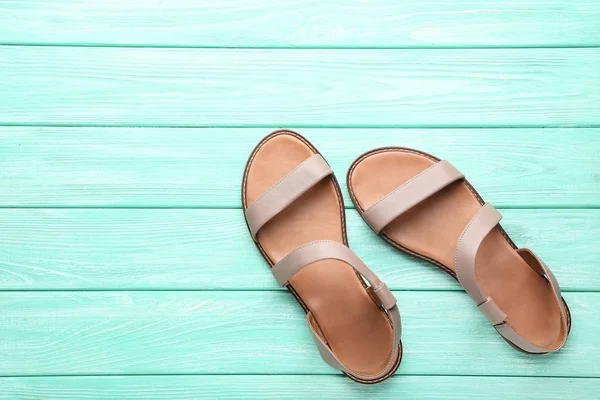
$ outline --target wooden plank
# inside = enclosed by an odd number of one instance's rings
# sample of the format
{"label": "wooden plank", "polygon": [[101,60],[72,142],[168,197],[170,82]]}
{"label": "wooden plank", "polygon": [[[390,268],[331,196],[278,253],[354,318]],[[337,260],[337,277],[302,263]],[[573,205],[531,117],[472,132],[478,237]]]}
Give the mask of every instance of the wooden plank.
{"label": "wooden plank", "polygon": [[383,385],[358,385],[341,376],[311,376],[301,375],[279,376],[189,376],[149,376],[37,377],[0,378],[0,399],[38,399],[77,400],[169,398],[173,400],[202,399],[240,399],[257,398],[316,399],[379,399],[383,400],[412,399],[439,399],[441,394],[451,394],[454,398],[471,399],[504,400],[508,398],[522,398],[546,400],[589,399],[599,390],[600,379],[588,378],[465,377],[455,376],[394,376]]}
{"label": "wooden plank", "polygon": [[[240,207],[240,186],[244,167],[251,151],[261,138],[273,129],[267,128],[222,129],[82,128],[0,127],[0,206],[29,207]],[[353,205],[346,194],[345,177],[348,166],[362,153],[375,147],[395,145],[420,149],[448,160],[465,173],[485,199],[498,207],[596,207],[600,205],[600,159],[596,156],[600,144],[600,129],[357,129],[340,129],[302,129],[298,130],[316,145],[331,164],[342,186],[347,206]]]}
{"label": "wooden plank", "polygon": [[[291,294],[283,292],[167,292],[79,292],[0,292],[0,329],[2,336],[0,375],[9,375],[188,374],[337,374],[320,359],[301,309]],[[569,343],[558,353],[541,357],[526,355],[508,346],[463,292],[395,292],[403,315],[403,340],[405,352],[400,374],[453,375],[505,375],[579,377],[600,377],[600,367],[596,359],[600,345],[599,293],[566,293],[565,298],[571,310],[574,322]]]}
{"label": "wooden plank", "polygon": [[[0,290],[128,290],[280,290],[249,236],[240,210],[204,210],[58,209],[0,209]],[[509,210],[501,210],[504,215],[503,225],[518,245],[532,248],[552,267],[564,291],[600,291],[600,270],[597,265],[600,249],[595,242],[600,235],[600,210]],[[392,289],[411,290],[437,290],[460,291],[460,286],[449,276],[431,265],[401,254],[372,233],[354,210],[348,210],[349,241],[353,249]]]}
{"label": "wooden plank", "polygon": [[600,5],[595,0],[572,0],[565,2],[546,0],[529,1],[505,0],[490,2],[474,2],[465,0],[412,2],[408,0],[381,0],[374,2],[339,0],[325,2],[317,0],[268,1],[234,0],[223,2],[172,0],[167,3],[143,0],[115,0],[96,2],[89,0],[75,0],[68,3],[58,0],[21,0],[0,3],[0,39],[3,44],[49,44],[167,46],[250,47],[388,47],[527,46],[532,47],[555,46],[592,46],[600,44]]}
{"label": "wooden plank", "polygon": [[575,49],[480,49],[406,50],[301,50],[104,48],[4,46],[0,48],[0,79],[3,83],[0,99],[0,124],[149,126],[282,126],[475,127],[517,127],[590,126],[600,124],[600,48]]}

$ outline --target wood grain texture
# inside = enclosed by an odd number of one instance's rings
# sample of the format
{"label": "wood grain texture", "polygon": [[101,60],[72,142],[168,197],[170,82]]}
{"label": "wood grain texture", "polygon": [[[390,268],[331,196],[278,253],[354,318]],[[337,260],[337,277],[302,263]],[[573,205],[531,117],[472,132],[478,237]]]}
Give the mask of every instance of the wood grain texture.
{"label": "wood grain texture", "polygon": [[[600,1],[502,0],[496,2],[377,0],[212,1],[161,0],[12,0],[0,2],[0,399],[226,398],[455,399],[591,399],[600,394],[600,273],[598,269],[600,224]],[[321,362],[301,311],[291,295],[277,286],[249,237],[239,207],[239,186],[245,161],[259,139],[278,126],[295,126],[321,150],[343,183],[347,166],[361,153],[374,147],[394,145],[418,148],[450,161],[465,173],[484,198],[503,210],[503,225],[519,245],[533,248],[555,271],[573,315],[573,329],[567,346],[559,353],[534,358],[511,349],[491,327],[454,280],[435,268],[400,254],[373,235],[353,209],[348,211],[350,246],[395,290],[403,317],[405,356],[398,374],[379,386],[358,386]]]}
{"label": "wood grain texture", "polygon": [[342,400],[363,399],[395,400],[400,399],[452,399],[479,400],[533,399],[544,400],[590,399],[590,395],[598,391],[600,379],[592,378],[548,378],[429,376],[394,376],[381,385],[357,385],[342,376],[310,376],[300,375],[278,376],[190,376],[121,376],[99,377],[34,377],[0,378],[0,399],[32,399],[81,400],[130,399],[134,400],[166,398],[174,400],[201,399],[257,399],[261,398],[278,399],[338,399]]}
{"label": "wood grain texture", "polygon": [[[0,349],[0,376],[10,375],[187,374],[338,374],[321,360],[305,321],[304,313],[291,294],[283,292],[38,292],[0,293],[0,331],[4,334]],[[600,320],[596,317],[600,311],[600,293],[568,293],[564,296],[570,307],[574,320],[569,342],[560,352],[539,357],[524,354],[508,346],[463,292],[396,292],[403,319],[404,359],[398,374],[457,375],[505,375],[579,377],[600,377],[597,355],[600,350]]]}
{"label": "wood grain texture", "polygon": [[[244,167],[253,148],[272,128],[248,129],[69,128],[13,127],[0,127],[0,207],[240,207],[240,187]],[[450,161],[464,173],[486,200],[498,207],[596,207],[600,205],[600,129],[299,129],[324,155],[334,170],[341,184],[347,207],[352,206],[345,187],[345,177],[348,166],[362,153],[376,147],[395,145],[416,148]]]}
{"label": "wood grain texture", "polygon": [[0,79],[3,83],[0,99],[0,124],[150,126],[281,126],[458,127],[517,127],[594,126],[600,124],[600,48],[577,49],[475,49],[411,50],[298,50],[105,48],[0,46]]}
{"label": "wood grain texture", "polygon": [[[202,210],[60,209],[34,210],[0,209],[0,290],[128,290],[282,290],[275,282],[249,235],[240,210]],[[518,245],[534,249],[552,269],[560,281],[563,291],[600,291],[600,270],[597,265],[600,254],[596,241],[600,234],[600,210],[501,210],[504,216],[503,225]],[[355,252],[393,289],[462,291],[461,287],[449,276],[431,265],[401,254],[372,233],[354,210],[347,212],[350,244]]]}
{"label": "wood grain texture", "polygon": [[600,5],[595,0],[572,0],[561,2],[546,0],[529,1],[505,0],[490,2],[474,2],[465,0],[416,2],[407,0],[381,0],[373,2],[338,0],[333,1],[305,0],[284,1],[272,0],[258,2],[250,0],[206,1],[171,0],[167,2],[140,0],[113,0],[107,1],[77,0],[66,3],[59,0],[19,0],[0,3],[0,39],[3,44],[56,44],[101,45],[245,47],[388,47],[527,46],[532,47],[555,46],[591,46],[600,44]]}

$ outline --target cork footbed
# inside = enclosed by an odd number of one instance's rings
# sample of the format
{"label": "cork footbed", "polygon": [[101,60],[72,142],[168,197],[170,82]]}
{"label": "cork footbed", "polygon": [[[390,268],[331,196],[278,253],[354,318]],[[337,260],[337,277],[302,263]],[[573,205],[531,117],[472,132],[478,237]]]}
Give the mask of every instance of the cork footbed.
{"label": "cork footbed", "polygon": [[[516,251],[516,247],[499,225],[484,240],[476,256],[476,276],[483,293],[492,298],[507,315],[507,321],[517,333],[539,347],[553,349],[559,345],[566,334],[563,330],[559,305],[548,282],[530,267]],[[454,263],[455,249],[460,235],[470,220],[481,207],[483,203],[479,196],[465,180],[459,180],[405,212],[385,227],[381,233],[384,238],[401,249],[434,263],[455,276]],[[348,173],[348,185],[353,202],[361,213],[385,195],[438,161],[435,157],[411,149],[388,148],[373,151],[362,156],[353,164]]]}
{"label": "cork footbed", "polygon": [[[296,296],[307,312],[311,313],[313,322],[340,361],[350,370],[361,375],[376,375],[388,365],[392,354],[393,331],[387,316],[374,302],[365,288],[363,282],[349,265],[337,260],[324,260],[306,267],[291,279],[289,288]],[[295,249],[302,245],[315,240],[332,240],[347,244],[343,203],[337,180],[329,176],[312,188],[262,227],[257,236],[257,245],[271,266]],[[242,202],[244,210],[260,195],[302,162],[317,152],[304,138],[292,132],[283,131],[271,134],[258,145],[249,160],[244,177]]]}

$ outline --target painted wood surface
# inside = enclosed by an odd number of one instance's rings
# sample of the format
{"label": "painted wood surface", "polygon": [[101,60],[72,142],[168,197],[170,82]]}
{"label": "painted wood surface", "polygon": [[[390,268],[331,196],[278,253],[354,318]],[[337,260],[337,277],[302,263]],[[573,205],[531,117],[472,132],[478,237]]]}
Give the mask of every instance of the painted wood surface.
{"label": "painted wood surface", "polygon": [[[0,215],[0,290],[131,290],[283,290],[277,285],[249,235],[240,210],[202,209],[196,210],[160,209],[2,209]],[[559,280],[563,291],[600,291],[600,270],[597,265],[600,255],[597,239],[600,235],[600,210],[508,210],[501,210],[504,216],[502,224],[518,246],[533,248],[552,269]],[[405,256],[385,243],[371,231],[354,210],[347,210],[350,247],[393,289],[462,291],[461,287],[448,275],[430,264]]]}
{"label": "painted wood surface", "polygon": [[[240,207],[240,188],[243,171],[249,154],[261,138],[273,130],[269,128],[209,129],[0,127],[0,167],[3,177],[0,181],[0,206],[23,207]],[[345,175],[351,162],[362,153],[376,147],[396,145],[416,148],[448,160],[464,173],[485,199],[498,207],[600,207],[600,129],[357,129],[341,128],[337,129],[298,129],[324,154],[342,185],[347,207],[352,207],[345,186]]]}
{"label": "painted wood surface", "polygon": [[[600,222],[600,2],[593,0],[408,1],[226,0],[222,2],[138,0],[14,0],[0,2],[0,399],[319,398],[593,399],[600,393],[600,275],[598,271]],[[300,309],[290,294],[277,287],[246,231],[239,204],[240,176],[249,153],[261,137],[278,127],[294,127],[309,138],[327,158],[344,187],[346,169],[359,154],[375,147],[394,145],[417,148],[451,161],[504,216],[503,225],[519,245],[533,248],[555,271],[573,315],[573,330],[567,346],[557,354],[535,357],[516,352],[501,339],[453,279],[435,268],[397,253],[371,233],[347,201],[350,246],[396,291],[403,318],[405,355],[398,374],[382,385],[362,386],[348,380],[321,362]]]}
{"label": "painted wood surface", "polygon": [[[175,292],[36,292],[0,292],[0,331],[4,334],[0,350],[0,375],[174,374],[340,374],[321,360],[305,320],[305,314],[290,293],[273,291]],[[508,345],[480,313],[466,293],[395,291],[402,314],[404,356],[398,375],[454,375],[600,377],[600,365],[597,361],[600,344],[599,293],[566,293],[564,297],[569,305],[574,321],[569,341],[564,349],[557,353],[536,357],[521,353]]]}
{"label": "painted wood surface", "polygon": [[206,1],[171,0],[167,2],[142,0],[110,0],[106,1],[76,0],[66,2],[58,0],[18,0],[0,3],[0,44],[120,45],[155,46],[252,47],[474,47],[482,46],[517,47],[596,46],[600,44],[600,5],[596,0],[538,1],[505,0],[490,2],[476,2],[464,0],[441,1],[379,0],[374,2],[339,0],[332,1],[306,0],[284,1],[280,0],[254,1],[250,0]]}
{"label": "painted wood surface", "polygon": [[461,49],[419,50],[418,55],[411,50],[221,49],[167,49],[5,46],[0,48],[0,76],[4,84],[0,96],[0,124],[139,126],[282,126],[455,127],[517,127],[600,126],[600,48],[561,49]]}
{"label": "painted wood surface", "polygon": [[576,378],[562,379],[550,378],[431,376],[395,376],[380,385],[356,385],[341,376],[311,376],[299,375],[277,376],[193,376],[56,377],[0,378],[0,386],[4,389],[0,394],[0,399],[37,399],[76,400],[131,399],[135,400],[165,398],[176,400],[199,399],[246,399],[250,398],[305,399],[378,399],[385,400],[434,398],[501,400],[523,398],[523,393],[527,393],[529,399],[550,400],[562,400],[578,398],[586,398],[600,387],[600,378]]}

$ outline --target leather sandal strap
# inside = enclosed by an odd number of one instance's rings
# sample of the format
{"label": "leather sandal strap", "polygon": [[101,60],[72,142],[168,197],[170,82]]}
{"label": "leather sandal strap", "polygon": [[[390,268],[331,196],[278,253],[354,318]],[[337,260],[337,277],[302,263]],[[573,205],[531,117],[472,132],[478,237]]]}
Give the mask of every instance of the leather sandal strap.
{"label": "leather sandal strap", "polygon": [[391,222],[406,211],[450,184],[455,181],[464,178],[463,174],[446,161],[440,161],[414,177],[383,197],[376,203],[365,211],[362,216],[372,229],[378,234]]}
{"label": "leather sandal strap", "polygon": [[343,364],[335,355],[322,336],[317,332],[310,319],[312,314],[307,315],[307,319],[317,346],[322,357],[326,363],[335,368],[364,379],[376,379],[384,375],[394,367],[401,335],[401,325],[400,316],[395,297],[388,288],[348,247],[339,242],[327,240],[321,240],[308,243],[296,249],[273,266],[271,271],[279,284],[284,287],[293,276],[306,267],[316,262],[327,259],[334,259],[342,261],[349,265],[362,275],[370,283],[373,292],[389,316],[394,333],[394,345],[388,366],[380,373],[374,376],[364,376],[354,373],[346,368]]}
{"label": "leather sandal strap", "polygon": [[[472,218],[463,231],[459,239],[456,247],[454,265],[458,280],[478,306],[482,304],[487,303],[486,309],[495,311],[497,307],[492,307],[482,292],[477,281],[475,273],[475,261],[477,253],[481,244],[490,231],[497,225],[502,218],[501,214],[490,204],[486,203]],[[488,318],[498,323],[499,315],[486,315]]]}
{"label": "leather sandal strap", "polygon": [[[519,335],[506,321],[507,315],[499,307],[492,298],[484,295],[477,281],[475,271],[475,262],[477,253],[482,242],[492,229],[498,224],[502,217],[498,211],[487,202],[473,217],[460,236],[455,253],[455,268],[458,280],[477,305],[478,309],[484,314],[496,329],[504,338],[518,347],[530,353],[545,353],[558,350],[564,344],[564,340],[555,349],[545,349],[535,345]],[[553,291],[561,311],[563,329],[567,330],[566,321],[566,313],[557,281],[551,271],[529,249],[519,249],[519,253],[532,268],[541,275],[546,277]]]}
{"label": "leather sandal strap", "polygon": [[[568,332],[568,314],[565,303],[563,301],[560,287],[556,278],[548,266],[532,251],[526,248],[522,248],[517,251],[528,264],[531,267],[543,277],[545,277],[552,289],[561,314],[562,329],[566,333]],[[565,334],[562,340],[557,344],[555,348],[550,350],[551,352],[560,349],[565,343],[567,339],[567,335]]]}
{"label": "leather sandal strap", "polygon": [[315,154],[304,161],[295,168],[260,196],[248,206],[245,212],[247,222],[253,239],[257,240],[256,236],[260,228],[324,178],[334,173],[320,154]]}

